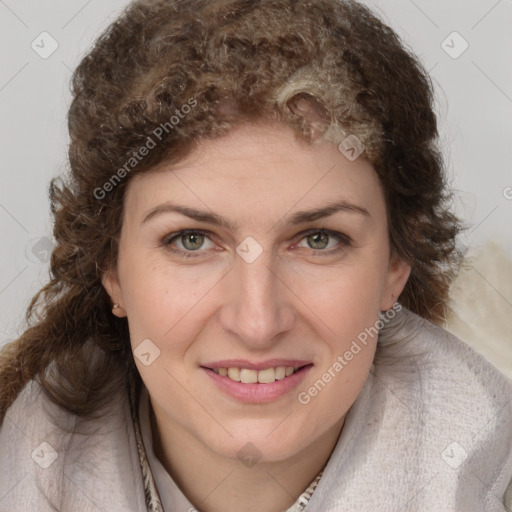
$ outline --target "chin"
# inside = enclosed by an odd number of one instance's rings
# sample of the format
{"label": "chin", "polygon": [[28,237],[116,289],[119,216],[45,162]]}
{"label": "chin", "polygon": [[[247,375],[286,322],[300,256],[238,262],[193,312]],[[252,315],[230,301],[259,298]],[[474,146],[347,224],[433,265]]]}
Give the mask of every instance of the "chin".
{"label": "chin", "polygon": [[294,433],[286,424],[286,420],[279,425],[279,422],[270,422],[260,420],[236,427],[225,426],[232,436],[226,435],[221,439],[203,439],[204,443],[219,456],[232,459],[237,459],[249,466],[253,462],[276,462],[288,459],[305,449],[314,441],[310,436],[306,437],[303,430],[299,429]]}

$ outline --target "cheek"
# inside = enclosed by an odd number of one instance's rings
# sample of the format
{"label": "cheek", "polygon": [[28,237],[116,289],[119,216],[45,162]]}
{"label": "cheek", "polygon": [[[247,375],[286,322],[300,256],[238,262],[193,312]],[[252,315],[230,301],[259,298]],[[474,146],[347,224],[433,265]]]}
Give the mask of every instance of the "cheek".
{"label": "cheek", "polygon": [[[131,344],[134,351],[134,359],[140,374],[154,399],[163,405],[169,402],[180,403],[183,411],[193,409],[193,405],[183,400],[183,389],[192,387],[188,371],[191,355],[190,348],[199,335],[211,313],[211,305],[208,301],[208,293],[215,285],[216,279],[211,272],[203,272],[191,266],[177,269],[168,264],[160,257],[158,262],[133,253],[119,261],[118,268],[123,284],[123,294],[128,320]],[[139,353],[150,354],[150,364],[146,365],[143,358],[138,357]]]}
{"label": "cheek", "polygon": [[377,340],[379,313],[379,282],[376,278],[365,282],[359,274],[355,273],[348,277],[341,278],[325,289],[323,294],[310,295],[311,302],[315,305],[314,312],[322,321],[309,319],[320,331],[321,341],[318,345],[317,353],[321,354],[321,359],[315,371],[297,392],[297,400],[305,414],[323,419],[320,423],[309,423],[304,426],[309,436],[315,436],[322,432],[324,425],[336,423],[350,408],[359,394],[369,373],[374,357]]}
{"label": "cheek", "polygon": [[131,341],[134,348],[144,339],[150,339],[161,349],[163,357],[170,352],[175,357],[186,349],[200,332],[204,323],[204,319],[211,315],[212,304],[210,298],[214,291],[222,274],[222,269],[217,269],[203,265],[181,265],[171,264],[164,254],[155,252],[151,254],[147,251],[125,250],[118,262],[118,269],[122,285],[122,291],[128,319]]}
{"label": "cheek", "polygon": [[[357,274],[340,280],[324,295],[322,303],[317,296],[314,301],[317,305],[317,311],[329,329],[324,339],[329,351],[328,360],[324,363],[329,367],[342,356],[343,372],[344,377],[351,376],[350,381],[362,371],[370,366],[377,337],[375,326],[380,318],[379,303],[380,291],[379,280],[370,281],[362,280]],[[344,381],[343,377],[337,381]]]}
{"label": "cheek", "polygon": [[303,290],[304,301],[312,306],[308,322],[318,327],[322,343],[317,347],[323,358],[315,374],[300,390],[303,394],[299,396],[299,403],[309,408],[311,412],[325,418],[330,418],[334,421],[346,412],[358,395],[366,379],[374,357],[378,333],[378,323],[380,316],[380,294],[385,273],[385,268],[381,259],[372,259],[372,264],[359,264],[332,271],[329,279],[324,279],[323,286],[312,286],[313,278]]}
{"label": "cheek", "polygon": [[339,343],[357,334],[362,329],[378,320],[380,311],[380,302],[382,287],[385,280],[385,260],[370,256],[363,255],[346,264],[335,267],[314,269],[301,276],[297,275],[291,278],[298,296],[305,302],[318,317],[315,323],[320,319],[330,328],[331,333]]}

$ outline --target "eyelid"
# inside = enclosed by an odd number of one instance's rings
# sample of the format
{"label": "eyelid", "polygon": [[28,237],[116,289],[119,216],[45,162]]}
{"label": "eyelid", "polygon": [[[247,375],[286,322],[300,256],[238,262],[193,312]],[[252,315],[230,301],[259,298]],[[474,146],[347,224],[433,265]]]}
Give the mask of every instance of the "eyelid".
{"label": "eyelid", "polygon": [[196,234],[203,235],[211,239],[212,234],[210,231],[201,229],[196,229],[190,228],[192,229],[186,229],[167,234],[162,238],[162,243],[166,245],[168,244],[175,238],[189,234]]}
{"label": "eyelid", "polygon": [[[170,233],[162,238],[162,245],[165,247],[171,248],[171,241],[176,238],[177,240],[183,236],[192,234],[195,235],[201,235],[208,239],[215,244],[215,236],[212,232],[205,229],[194,229],[184,229]],[[195,251],[179,249],[171,249],[173,252],[185,254],[199,254],[206,251],[202,249],[198,249]]]}
{"label": "eyelid", "polygon": [[[296,235],[295,239],[296,239],[298,243],[303,239],[312,234],[319,233],[324,233],[332,237],[338,238],[343,246],[350,246],[354,244],[352,238],[345,234],[337,231],[328,229],[322,227],[320,228],[313,228],[302,232]],[[323,250],[308,248],[311,250],[320,253],[328,253],[337,249],[334,248]]]}
{"label": "eyelid", "polygon": [[347,242],[352,240],[349,236],[344,233],[335,230],[331,230],[323,227],[319,228],[315,228],[304,231],[306,232],[301,233],[302,236],[306,236],[310,234],[321,232],[346,240]]}

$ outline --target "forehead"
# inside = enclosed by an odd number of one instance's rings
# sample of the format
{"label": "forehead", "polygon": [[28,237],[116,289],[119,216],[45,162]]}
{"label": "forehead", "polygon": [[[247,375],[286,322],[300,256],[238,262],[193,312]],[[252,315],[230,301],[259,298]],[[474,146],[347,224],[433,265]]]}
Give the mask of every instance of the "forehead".
{"label": "forehead", "polygon": [[225,136],[210,140],[203,140],[181,163],[170,165],[164,162],[150,172],[133,177],[128,187],[126,198],[126,212],[140,217],[147,210],[167,201],[178,202],[192,207],[227,212],[239,212],[255,221],[263,216],[281,215],[287,211],[304,209],[342,200],[358,205],[376,214],[382,213],[384,201],[380,182],[372,165],[362,156],[353,161],[346,158],[335,145],[325,142],[309,144],[296,138],[292,128],[279,124],[260,124],[256,125],[242,125],[233,129]]}

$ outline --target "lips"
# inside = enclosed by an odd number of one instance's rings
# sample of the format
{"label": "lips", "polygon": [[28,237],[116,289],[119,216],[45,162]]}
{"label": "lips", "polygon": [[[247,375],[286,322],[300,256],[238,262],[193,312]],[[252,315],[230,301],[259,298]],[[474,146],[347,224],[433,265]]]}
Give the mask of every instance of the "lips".
{"label": "lips", "polygon": [[299,385],[313,366],[311,362],[305,361],[280,359],[254,363],[248,361],[232,360],[217,361],[200,366],[207,377],[222,391],[238,401],[249,403],[264,403],[276,400],[286,395]]}

